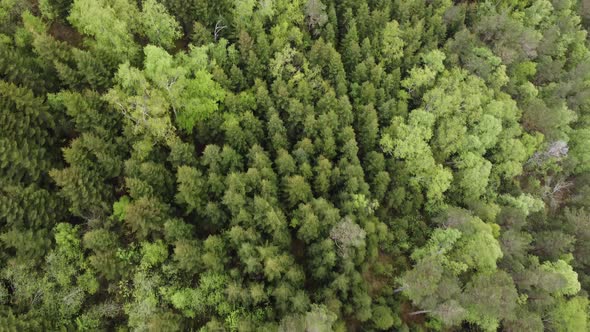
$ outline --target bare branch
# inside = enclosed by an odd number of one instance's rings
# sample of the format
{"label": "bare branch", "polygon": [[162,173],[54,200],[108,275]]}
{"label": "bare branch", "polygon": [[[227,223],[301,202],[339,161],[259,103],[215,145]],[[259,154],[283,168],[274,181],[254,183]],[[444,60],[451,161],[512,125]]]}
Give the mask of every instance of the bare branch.
{"label": "bare branch", "polygon": [[214,41],[217,42],[219,35],[220,32],[228,26],[223,25],[219,25],[221,24],[221,21],[218,21],[215,26],[214,31]]}

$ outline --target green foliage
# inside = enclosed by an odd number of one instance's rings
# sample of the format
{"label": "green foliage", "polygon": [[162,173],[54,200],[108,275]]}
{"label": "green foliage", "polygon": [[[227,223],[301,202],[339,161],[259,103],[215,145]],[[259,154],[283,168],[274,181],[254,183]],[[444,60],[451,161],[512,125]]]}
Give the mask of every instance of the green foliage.
{"label": "green foliage", "polygon": [[382,52],[383,59],[388,65],[392,65],[396,63],[403,55],[404,42],[402,38],[402,34],[399,27],[399,23],[395,20],[391,22],[388,22],[383,32],[382,43]]}
{"label": "green foliage", "polygon": [[[99,52],[110,58],[114,63],[122,63],[134,58],[138,52],[138,48],[133,40],[131,32],[134,28],[138,19],[138,10],[136,6],[126,0],[116,0],[112,1],[106,0],[93,1],[89,0],[74,0],[67,20],[80,32],[94,38],[94,40],[89,40],[89,44]],[[110,23],[105,25],[106,22]]]}
{"label": "green foliage", "polygon": [[581,287],[578,281],[578,275],[566,261],[560,259],[556,262],[545,262],[541,267],[542,270],[558,274],[565,282],[564,284],[556,294],[563,295],[575,295],[580,291]]}
{"label": "green foliage", "polygon": [[122,196],[118,201],[113,204],[113,217],[114,215],[116,219],[120,221],[124,221],[125,220],[126,210],[130,202],[130,200],[128,196]]}
{"label": "green foliage", "polygon": [[178,115],[177,120],[179,127],[190,133],[198,121],[205,119],[218,109],[218,102],[222,100],[224,96],[224,92],[218,84],[213,81],[211,75],[204,71],[199,71],[194,73],[194,78],[187,83],[185,94],[191,99],[186,100],[188,103],[183,111]]}
{"label": "green foliage", "polygon": [[142,30],[152,44],[168,49],[172,48],[176,39],[181,38],[180,26],[174,18],[168,14],[165,7],[160,3],[155,0],[144,0],[142,3],[142,10],[139,19],[142,25]]}
{"label": "green foliage", "polygon": [[390,309],[385,306],[377,306],[373,308],[372,319],[377,329],[382,330],[386,330],[390,328],[394,323],[394,319],[391,313]]}
{"label": "green foliage", "polygon": [[70,165],[65,169],[53,169],[49,173],[53,179],[61,189],[61,193],[70,203],[70,211],[75,215],[89,219],[107,214],[113,203],[113,189],[104,182],[120,175],[122,166],[121,158],[114,143],[103,140],[91,133],[86,133],[71,142],[71,145],[63,150],[64,159]]}
{"label": "green foliage", "polygon": [[286,316],[281,322],[279,329],[282,332],[300,330],[324,332],[332,331],[332,327],[336,319],[336,315],[323,305],[313,304],[310,310],[303,315],[296,315]]}
{"label": "green foliage", "polygon": [[165,0],[0,0],[0,331],[345,331],[349,330],[442,331],[468,330],[495,331],[587,331],[590,282],[590,130],[590,58],[587,9],[577,1],[502,1]]}
{"label": "green foliage", "polygon": [[[425,246],[413,251],[412,258],[418,262],[413,269],[405,273],[400,280],[404,292],[414,304],[424,308],[449,325],[455,324],[457,320],[465,319],[491,331],[497,329],[499,320],[511,317],[518,295],[509,275],[503,271],[497,269],[497,262],[503,255],[500,245],[494,237],[492,227],[462,210],[451,208],[441,216],[439,222],[449,228],[443,229],[437,228]],[[463,287],[460,280],[469,280]],[[497,302],[490,302],[493,297]]]}
{"label": "green foliage", "polygon": [[[4,186],[21,183],[25,185],[33,183],[54,164],[55,158],[51,156],[54,138],[51,133],[54,128],[54,118],[40,98],[36,98],[29,89],[19,87],[11,83],[0,81],[0,107],[1,129],[0,140],[2,144],[2,155],[0,162],[0,183]],[[32,131],[28,125],[34,126]]]}
{"label": "green foliage", "polygon": [[571,158],[576,162],[576,166],[575,171],[578,173],[582,173],[590,171],[589,167],[590,161],[590,152],[587,142],[590,141],[590,129],[586,127],[576,130],[572,133],[572,137]]}
{"label": "green foliage", "polygon": [[230,311],[229,305],[225,300],[223,293],[226,280],[226,276],[210,273],[201,276],[199,283],[199,287],[195,289],[190,288],[180,289],[171,294],[170,300],[171,304],[176,308],[182,311],[186,315],[194,318],[196,314],[202,314],[209,311],[216,312],[221,315],[227,315]]}
{"label": "green foliage", "polygon": [[497,330],[500,320],[505,319],[515,319],[514,312],[518,295],[511,278],[508,274],[502,271],[497,272],[477,275],[468,283],[464,292],[464,305],[467,310],[467,320],[477,324],[487,331],[493,331]]}
{"label": "green foliage", "polygon": [[205,69],[207,65],[206,50],[202,48],[196,48],[192,50],[189,56],[175,58],[164,50],[155,46],[149,45],[144,48],[145,58],[144,65],[145,69],[141,71],[131,66],[128,62],[120,66],[116,78],[118,84],[116,88],[110,90],[106,98],[113,106],[121,111],[130,120],[134,130],[140,134],[146,134],[157,139],[173,137],[172,115],[176,115],[176,121],[179,127],[190,133],[198,121],[205,119],[218,109],[218,102],[223,98],[224,93],[220,86],[212,80],[211,75]]}
{"label": "green foliage", "polygon": [[577,331],[586,330],[588,327],[588,299],[583,297],[575,297],[570,300],[562,300],[557,303],[556,307],[552,310],[551,315],[552,320],[551,325],[556,331]]}

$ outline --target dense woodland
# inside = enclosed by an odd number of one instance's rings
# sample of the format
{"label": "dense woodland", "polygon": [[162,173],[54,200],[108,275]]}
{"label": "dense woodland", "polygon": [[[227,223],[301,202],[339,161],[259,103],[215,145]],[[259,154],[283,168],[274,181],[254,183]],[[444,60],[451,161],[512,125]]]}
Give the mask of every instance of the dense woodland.
{"label": "dense woodland", "polygon": [[589,331],[590,251],[590,53],[589,48],[590,2],[572,0],[364,0],[0,0],[0,331],[295,331]]}

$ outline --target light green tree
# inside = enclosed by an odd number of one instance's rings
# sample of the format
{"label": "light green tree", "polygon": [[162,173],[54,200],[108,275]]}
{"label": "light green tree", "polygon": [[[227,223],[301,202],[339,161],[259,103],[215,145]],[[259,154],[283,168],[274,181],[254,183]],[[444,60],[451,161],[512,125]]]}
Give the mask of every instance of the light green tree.
{"label": "light green tree", "polygon": [[142,5],[142,10],[140,16],[140,20],[142,33],[146,35],[151,44],[168,49],[173,48],[175,41],[181,37],[181,31],[179,23],[167,12],[166,7],[156,0],[143,0]]}
{"label": "light green tree", "polygon": [[383,57],[383,61],[389,66],[394,64],[403,57],[403,49],[405,44],[402,38],[402,34],[400,30],[399,23],[395,21],[388,22],[383,32],[382,41],[382,46],[381,53]]}
{"label": "light green tree", "polygon": [[190,133],[198,121],[205,119],[218,109],[218,102],[224,97],[224,92],[220,85],[213,81],[211,76],[206,69],[207,61],[206,50],[202,48],[194,48],[189,55],[181,55],[176,59],[163,49],[149,44],[144,50],[145,58],[143,71],[130,66],[128,62],[120,66],[116,76],[117,85],[107,93],[105,99],[122,112],[130,122],[136,133],[146,135],[157,140],[163,140],[174,136],[173,115],[177,126]]}
{"label": "light green tree", "polygon": [[72,5],[68,21],[81,32],[94,38],[91,44],[96,50],[112,58],[115,63],[121,63],[133,59],[138,53],[138,48],[133,39],[132,33],[137,25],[136,21],[139,16],[137,6],[127,0],[75,0]]}
{"label": "light green tree", "polygon": [[557,304],[553,309],[550,314],[551,319],[550,324],[555,331],[564,332],[584,331],[588,329],[588,299],[585,297],[578,296],[568,300],[564,299],[560,299]]}

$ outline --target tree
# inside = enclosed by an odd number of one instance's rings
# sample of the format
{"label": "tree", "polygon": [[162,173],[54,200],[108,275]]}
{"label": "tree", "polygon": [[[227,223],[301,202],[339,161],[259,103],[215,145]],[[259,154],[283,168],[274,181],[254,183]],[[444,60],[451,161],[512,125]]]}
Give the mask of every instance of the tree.
{"label": "tree", "polygon": [[319,34],[319,29],[323,27],[328,21],[328,17],[326,13],[326,5],[320,0],[308,0],[305,6],[305,11],[307,23],[309,28],[315,36]]}
{"label": "tree", "polygon": [[[402,286],[398,291],[403,291],[413,302],[418,304],[422,303],[436,292],[439,285],[443,277],[444,268],[443,264],[446,263],[437,256],[442,255],[449,249],[460,236],[460,232],[453,230],[449,230],[446,232],[435,232],[436,241],[435,248],[439,254],[424,257],[417,262],[413,269],[407,271],[400,281]],[[431,238],[432,243],[435,243]],[[444,258],[444,256],[439,257]]]}
{"label": "tree", "polygon": [[351,17],[347,30],[346,34],[342,42],[343,44],[342,51],[342,58],[347,73],[352,73],[356,65],[360,62],[361,56],[361,51],[359,43],[359,38],[355,19]]}
{"label": "tree", "polygon": [[584,145],[583,142],[587,142],[590,138],[590,128],[580,128],[582,129],[575,130],[572,135],[572,141],[573,145],[570,154],[572,159],[574,159],[576,163],[576,167],[575,171],[578,173],[586,172],[589,171],[588,166],[590,158],[590,151],[588,151],[587,145]]}
{"label": "tree", "polygon": [[142,31],[147,37],[150,42],[155,45],[163,48],[170,49],[174,46],[174,41],[181,37],[180,26],[173,16],[169,15],[165,7],[160,3],[155,0],[143,0],[142,5],[142,10],[140,16],[140,21],[142,25]]}
{"label": "tree", "polygon": [[119,244],[119,238],[115,233],[102,228],[101,228],[87,232],[83,235],[82,242],[84,248],[89,250],[93,254],[89,254],[88,259],[90,265],[96,272],[98,277],[102,277],[108,280],[114,280],[121,276],[120,269],[123,266],[117,256],[117,251]]}
{"label": "tree", "polygon": [[286,178],[285,187],[284,191],[288,202],[291,207],[293,207],[302,202],[304,203],[312,198],[312,194],[311,189],[309,185],[302,176],[298,175]]}
{"label": "tree", "polygon": [[204,179],[202,173],[198,170],[194,168],[186,166],[182,166],[178,168],[177,175],[179,185],[176,197],[179,202],[188,205],[187,213],[194,210],[201,211],[204,207],[207,200],[206,193],[207,193]]}
{"label": "tree", "polygon": [[377,306],[373,308],[372,319],[376,327],[381,330],[386,330],[393,326],[394,322],[394,319],[391,313],[390,309],[385,306]]}
{"label": "tree", "polygon": [[336,315],[323,305],[312,304],[310,311],[309,311],[303,315],[286,316],[281,322],[279,329],[279,331],[283,332],[299,330],[323,332],[332,331],[332,327],[336,319]]}
{"label": "tree", "polygon": [[104,182],[117,177],[122,173],[122,160],[118,154],[116,145],[111,142],[104,141],[94,134],[84,134],[73,141],[69,147],[63,150],[64,159],[70,166],[63,169],[53,169],[49,173],[53,179],[61,189],[60,194],[70,202],[70,210],[73,214],[89,220],[95,219],[108,214],[114,200],[114,189]]}
{"label": "tree", "polygon": [[117,0],[113,1],[101,0],[97,1],[85,0],[74,0],[68,17],[68,21],[81,32],[94,38],[91,44],[96,51],[108,56],[113,66],[135,58],[138,52],[138,48],[133,40],[131,31],[134,29],[138,15],[138,10],[136,6],[126,0]]}
{"label": "tree", "polygon": [[330,234],[331,239],[334,240],[337,246],[340,250],[341,256],[348,257],[350,249],[358,247],[364,245],[365,240],[366,232],[351,220],[347,218],[337,224],[331,229]]}
{"label": "tree", "polygon": [[457,175],[457,180],[460,187],[466,198],[476,198],[482,196],[486,191],[492,166],[491,162],[483,158],[472,153],[468,153],[458,159],[457,166],[460,170]]}
{"label": "tree", "polygon": [[496,330],[499,324],[502,319],[515,319],[514,312],[517,303],[518,295],[511,278],[508,274],[502,271],[497,271],[494,273],[478,274],[468,283],[464,292],[464,298],[463,305],[467,311],[467,320],[476,323],[484,329],[489,331]]}
{"label": "tree", "polygon": [[172,115],[175,115],[178,126],[189,133],[198,122],[207,118],[218,109],[218,102],[224,97],[224,92],[220,86],[212,80],[212,76],[205,69],[207,60],[204,48],[196,48],[192,50],[189,57],[181,57],[180,64],[168,53],[164,50],[155,46],[149,45],[144,48],[145,58],[143,72],[127,63],[120,66],[115,79],[118,84],[105,97],[113,106],[121,111],[130,121],[135,131],[142,134],[146,134],[158,140],[173,137]]}
{"label": "tree", "polygon": [[[419,313],[429,313],[443,320],[445,324],[453,325],[459,320],[466,319],[488,330],[496,329],[501,319],[511,319],[518,295],[509,275],[497,270],[496,261],[503,256],[499,244],[492,234],[492,227],[463,210],[451,208],[440,217],[439,221],[445,228],[435,230],[425,246],[414,250],[412,257],[416,262],[414,268],[406,272],[400,279],[402,286],[398,291],[403,291],[416,305],[425,309]],[[463,287],[459,278],[469,281]],[[490,293],[485,295],[477,292]]]}
{"label": "tree", "polygon": [[168,206],[157,199],[152,197],[142,197],[128,205],[125,214],[125,223],[136,236],[139,239],[147,239],[151,234],[160,232],[163,230],[164,224],[167,218]]}
{"label": "tree", "polygon": [[[85,297],[96,293],[99,287],[98,281],[94,275],[94,271],[85,265],[84,257],[81,246],[81,242],[78,235],[78,228],[64,223],[56,224],[55,230],[55,237],[56,247],[53,252],[47,256],[47,262],[45,279],[46,285],[44,291],[43,298],[44,306],[59,317],[63,321],[67,322],[74,317],[80,312],[85,301]],[[69,323],[60,322],[62,326]]]}
{"label": "tree", "polygon": [[578,281],[578,275],[566,261],[560,259],[555,262],[546,262],[540,267],[544,271],[554,273],[560,276],[563,281],[562,285],[556,292],[556,294],[561,295],[573,295],[577,294],[580,290],[580,284]]}
{"label": "tree", "polygon": [[56,160],[51,155],[51,148],[55,139],[53,133],[54,129],[54,117],[40,98],[36,98],[31,91],[25,88],[20,88],[11,83],[0,81],[0,95],[2,99],[0,106],[2,122],[0,138],[3,143],[3,150],[0,167],[0,180],[3,186],[11,184],[17,184],[21,182],[25,185],[40,180],[41,175],[54,165]]}
{"label": "tree", "polygon": [[435,80],[437,73],[442,71],[444,68],[443,62],[445,59],[444,53],[438,50],[435,50],[423,55],[424,67],[415,67],[410,70],[410,76],[401,82],[402,86],[412,93],[425,86],[429,85]]}
{"label": "tree", "polygon": [[314,331],[377,330],[586,331],[590,282],[590,175],[588,146],[590,117],[590,54],[584,4],[571,0],[519,1],[385,0],[0,0],[0,330],[161,331]]}
{"label": "tree", "polygon": [[[419,109],[412,112],[406,124],[404,121],[397,117],[392,120],[392,125],[380,140],[380,144],[383,151],[405,161],[405,166],[413,176],[413,180],[410,183],[426,190],[426,196],[429,201],[430,206],[435,207],[441,204],[443,199],[443,193],[449,189],[452,178],[452,173],[441,165],[436,163],[431,150],[426,142],[432,137],[432,128],[435,119],[433,115],[423,110]],[[394,139],[388,132],[396,133]]]}
{"label": "tree", "polygon": [[388,22],[383,32],[382,40],[381,53],[383,57],[386,64],[390,67],[397,63],[398,60],[402,58],[403,54],[403,49],[405,44],[402,38],[402,34],[399,27],[399,22],[395,21]]}
{"label": "tree", "polygon": [[241,31],[247,30],[250,24],[254,12],[254,8],[256,4],[256,2],[252,0],[242,1],[236,4],[233,13],[234,19],[234,23],[236,26],[236,30]]}
{"label": "tree", "polygon": [[588,299],[583,297],[575,297],[570,300],[560,300],[551,312],[550,315],[551,319],[550,324],[556,331],[578,331],[587,329],[588,320],[587,316],[588,306]]}

